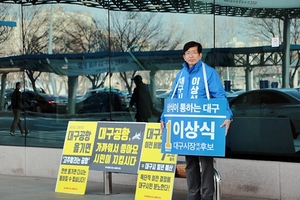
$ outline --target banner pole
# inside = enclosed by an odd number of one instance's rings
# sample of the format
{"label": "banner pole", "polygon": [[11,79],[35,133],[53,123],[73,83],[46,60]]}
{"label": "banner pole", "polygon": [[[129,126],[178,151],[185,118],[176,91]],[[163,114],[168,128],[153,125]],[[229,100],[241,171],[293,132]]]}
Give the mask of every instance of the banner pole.
{"label": "banner pole", "polygon": [[103,172],[103,176],[104,182],[103,180],[104,186],[104,194],[107,195],[112,193],[112,173],[110,172]]}

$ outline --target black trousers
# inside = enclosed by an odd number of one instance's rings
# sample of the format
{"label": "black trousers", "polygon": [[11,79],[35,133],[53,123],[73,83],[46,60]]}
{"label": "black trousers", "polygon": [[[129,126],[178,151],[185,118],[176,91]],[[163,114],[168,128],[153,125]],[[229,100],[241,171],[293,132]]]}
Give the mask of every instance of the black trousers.
{"label": "black trousers", "polygon": [[18,125],[18,126],[20,130],[21,134],[23,134],[23,129],[21,124],[20,115],[20,109],[13,109],[14,118],[10,129],[10,132],[13,132],[14,134],[16,125]]}
{"label": "black trousers", "polygon": [[[185,156],[186,160],[186,176],[187,180],[188,192],[187,200],[200,200],[202,194],[202,199],[205,200],[213,200],[214,188],[214,174],[213,157],[197,156]],[[200,163],[201,164],[202,174],[200,171]]]}

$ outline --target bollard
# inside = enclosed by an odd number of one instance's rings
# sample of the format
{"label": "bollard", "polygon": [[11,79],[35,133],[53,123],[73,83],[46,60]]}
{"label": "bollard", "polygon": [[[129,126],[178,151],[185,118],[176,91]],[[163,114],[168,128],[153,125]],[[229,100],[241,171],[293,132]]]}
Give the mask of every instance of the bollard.
{"label": "bollard", "polygon": [[103,177],[104,189],[104,193],[105,195],[112,194],[112,173],[110,172],[103,172]]}

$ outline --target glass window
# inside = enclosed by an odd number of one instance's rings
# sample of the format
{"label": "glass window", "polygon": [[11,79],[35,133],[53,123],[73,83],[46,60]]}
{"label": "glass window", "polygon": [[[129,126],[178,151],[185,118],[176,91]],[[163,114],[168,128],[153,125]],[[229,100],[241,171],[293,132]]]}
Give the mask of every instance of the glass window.
{"label": "glass window", "polygon": [[[3,136],[0,145],[37,146],[41,147],[62,148],[69,119],[81,121],[90,121],[102,119],[117,121],[137,121],[133,116],[137,109],[134,105],[131,113],[127,112],[136,85],[132,79],[138,74],[149,90],[156,112],[148,121],[157,122],[163,110],[164,101],[170,94],[173,82],[184,61],[182,49],[185,43],[192,40],[200,42],[203,46],[202,61],[216,69],[227,93],[235,117],[283,117],[291,119],[291,128],[296,149],[300,149],[298,139],[300,116],[296,108],[299,103],[300,95],[299,89],[287,90],[285,94],[277,92],[260,93],[258,89],[271,88],[297,88],[299,84],[299,34],[299,14],[297,9],[282,8],[276,9],[262,8],[258,9],[232,2],[227,5],[220,5],[212,3],[187,2],[175,4],[163,0],[159,6],[147,1],[129,4],[112,2],[108,10],[105,1],[91,4],[82,4],[78,0],[75,5],[70,1],[63,3],[33,5],[40,1],[22,4],[14,3],[10,4],[0,3],[0,66],[1,90],[0,107],[0,131]],[[9,133],[13,117],[9,92],[14,91],[16,82],[21,82],[21,87],[24,97],[24,109],[21,113],[22,128],[28,127],[32,136],[12,138]],[[275,160],[289,160],[299,155],[276,156]],[[231,151],[230,157],[248,158],[248,154],[241,154]],[[254,125],[259,131],[263,124],[258,123]],[[16,127],[15,132],[20,136],[21,131]],[[291,49],[287,54],[281,49]],[[286,19],[285,13],[289,13],[290,19]],[[261,153],[253,151],[254,157]],[[260,105],[268,103],[269,107],[264,107]],[[290,43],[284,41],[290,37]],[[269,160],[268,156],[263,158]]]}

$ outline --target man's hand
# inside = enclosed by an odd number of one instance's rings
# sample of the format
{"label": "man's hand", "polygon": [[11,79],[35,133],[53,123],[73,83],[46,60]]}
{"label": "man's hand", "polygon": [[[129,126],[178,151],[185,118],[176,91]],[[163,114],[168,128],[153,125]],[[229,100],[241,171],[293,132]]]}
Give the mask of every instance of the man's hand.
{"label": "man's hand", "polygon": [[160,122],[161,130],[164,129],[164,122],[162,121]]}
{"label": "man's hand", "polygon": [[227,119],[222,123],[224,124],[221,124],[220,128],[221,126],[221,128],[225,126],[226,128],[226,133],[225,134],[227,135],[230,125],[232,120],[228,119]]}

